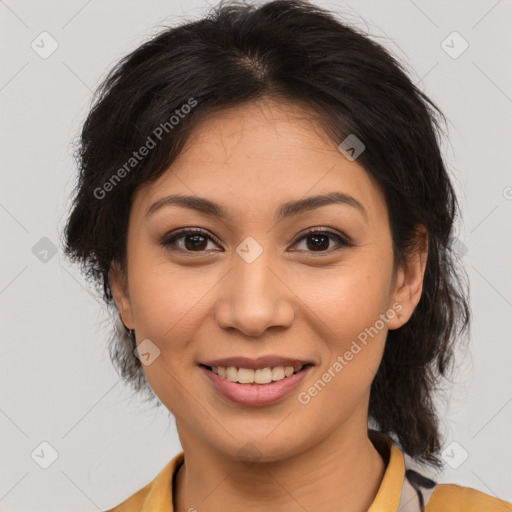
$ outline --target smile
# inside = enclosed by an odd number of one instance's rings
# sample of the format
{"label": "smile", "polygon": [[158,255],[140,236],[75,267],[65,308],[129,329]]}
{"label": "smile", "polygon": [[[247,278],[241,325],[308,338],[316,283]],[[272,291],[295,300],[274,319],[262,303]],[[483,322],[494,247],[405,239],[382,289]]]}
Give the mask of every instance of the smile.
{"label": "smile", "polygon": [[250,384],[254,383],[263,385],[282,380],[291,376],[299,372],[307,365],[290,366],[278,366],[259,369],[238,368],[234,366],[224,367],[220,366],[216,367],[212,367],[206,366],[209,370],[223,378],[225,378],[232,382],[235,382],[245,384]]}
{"label": "smile", "polygon": [[279,366],[271,368],[269,367],[257,370],[233,367],[211,367],[204,365],[200,365],[200,369],[207,378],[213,389],[229,400],[240,405],[253,406],[264,406],[280,401],[292,393],[313,369],[313,364],[305,364],[297,367],[291,366],[285,367]]}

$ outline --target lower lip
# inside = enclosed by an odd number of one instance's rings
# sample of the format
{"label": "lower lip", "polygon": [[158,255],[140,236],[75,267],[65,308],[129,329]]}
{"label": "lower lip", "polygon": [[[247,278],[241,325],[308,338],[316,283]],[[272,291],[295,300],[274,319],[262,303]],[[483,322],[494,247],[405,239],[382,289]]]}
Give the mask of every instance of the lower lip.
{"label": "lower lip", "polygon": [[233,382],[214,373],[201,365],[200,368],[214,386],[223,396],[240,405],[257,406],[261,406],[271,404],[277,402],[292,393],[301,383],[314,366],[308,366],[299,372],[283,379],[266,384],[244,384]]}

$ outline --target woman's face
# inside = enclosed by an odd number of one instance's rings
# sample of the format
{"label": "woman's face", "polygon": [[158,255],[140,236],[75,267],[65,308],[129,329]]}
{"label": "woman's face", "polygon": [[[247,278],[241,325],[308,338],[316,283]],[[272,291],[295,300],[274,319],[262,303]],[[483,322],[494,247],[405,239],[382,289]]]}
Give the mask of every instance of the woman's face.
{"label": "woman's face", "polygon": [[[369,390],[383,353],[387,330],[398,328],[407,321],[420,298],[425,259],[412,263],[406,274],[399,268],[393,280],[392,240],[384,196],[368,173],[356,161],[349,160],[299,106],[277,104],[267,100],[226,110],[202,122],[170,169],[151,185],[139,189],[133,199],[127,238],[127,287],[119,270],[111,272],[112,289],[125,326],[135,329],[146,377],[160,400],[175,416],[182,444],[192,443],[237,458],[251,445],[263,460],[275,460],[306,450],[327,438],[349,432],[366,434]],[[264,355],[301,360],[311,365],[293,377],[296,385],[231,383],[200,365],[222,358],[243,357],[253,360]],[[340,202],[319,201],[307,208],[285,205],[328,194],[354,198]],[[193,196],[200,209],[163,201],[167,196]],[[170,238],[182,228],[201,230],[196,233]],[[220,206],[226,217],[206,206],[210,202]],[[216,384],[222,380],[230,396],[220,391]],[[251,372],[241,371],[240,378],[250,378]],[[258,373],[264,380],[269,375],[267,370]],[[278,368],[271,378],[282,376]],[[307,234],[312,229],[321,233]]]}

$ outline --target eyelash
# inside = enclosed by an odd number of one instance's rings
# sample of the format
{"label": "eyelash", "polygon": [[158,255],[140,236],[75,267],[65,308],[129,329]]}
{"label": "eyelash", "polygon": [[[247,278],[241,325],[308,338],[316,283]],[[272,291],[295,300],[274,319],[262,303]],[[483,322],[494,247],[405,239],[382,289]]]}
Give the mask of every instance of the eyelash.
{"label": "eyelash", "polygon": [[[220,245],[218,238],[199,228],[184,228],[166,235],[160,240],[160,244],[166,248],[173,250],[192,254],[196,253],[200,254],[207,251],[190,251],[173,246],[175,241],[188,235],[202,235]],[[325,231],[324,228],[311,228],[299,238],[294,241],[293,245],[312,235],[327,235],[332,239],[336,239],[340,245],[339,249],[322,251],[305,251],[315,255],[315,252],[319,254],[330,254],[335,251],[344,248],[352,247],[355,245],[336,233],[329,231]]]}

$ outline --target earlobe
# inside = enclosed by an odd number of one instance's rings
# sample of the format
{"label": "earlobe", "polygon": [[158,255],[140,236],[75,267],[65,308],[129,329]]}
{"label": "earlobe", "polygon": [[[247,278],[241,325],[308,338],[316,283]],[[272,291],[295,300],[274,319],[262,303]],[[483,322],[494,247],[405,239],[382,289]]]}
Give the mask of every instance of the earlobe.
{"label": "earlobe", "polygon": [[134,329],[133,315],[128,290],[125,272],[121,268],[118,262],[113,262],[109,272],[109,281],[113,296],[121,319],[125,326],[130,329]]}
{"label": "earlobe", "polygon": [[395,290],[391,298],[390,304],[396,302],[403,306],[395,318],[388,323],[388,327],[390,330],[399,328],[407,322],[411,316],[419,302],[422,294],[424,277],[428,254],[428,233],[422,225],[417,231],[415,252],[408,258],[406,268],[400,268],[397,272],[397,276]]}

